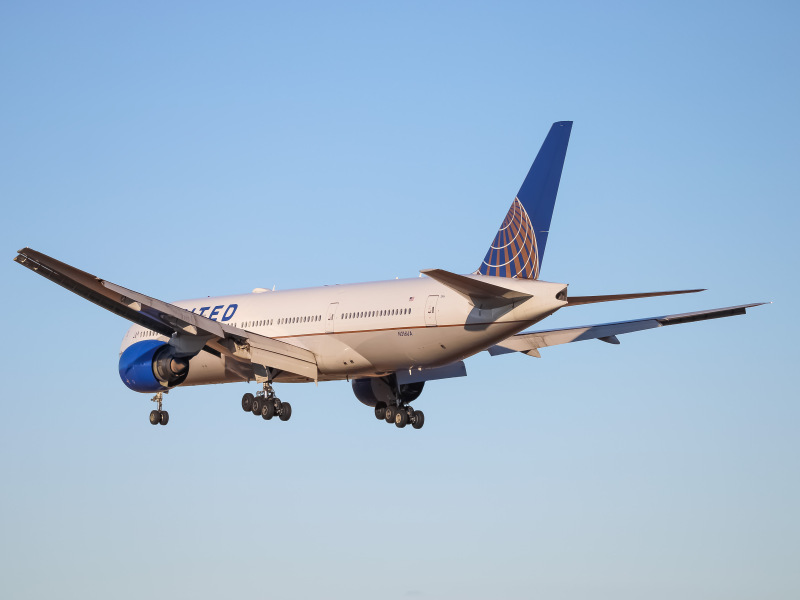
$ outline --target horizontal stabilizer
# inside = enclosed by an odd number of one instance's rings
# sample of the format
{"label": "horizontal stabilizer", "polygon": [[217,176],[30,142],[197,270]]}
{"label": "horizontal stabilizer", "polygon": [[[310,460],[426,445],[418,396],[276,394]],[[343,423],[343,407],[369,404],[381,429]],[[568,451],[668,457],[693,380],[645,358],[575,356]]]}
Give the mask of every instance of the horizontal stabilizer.
{"label": "horizontal stabilizer", "polygon": [[470,301],[470,303],[479,308],[486,309],[496,308],[531,298],[530,294],[523,293],[466,276],[439,269],[427,269],[420,272],[450,288]]}
{"label": "horizontal stabilizer", "polygon": [[689,290],[669,291],[643,293],[622,294],[614,295],[582,296],[569,296],[567,306],[571,306],[595,303],[642,298],[673,295],[695,293],[705,291],[705,289],[693,289]]}
{"label": "horizontal stabilizer", "polygon": [[747,314],[745,309],[761,305],[766,303],[754,303],[745,305],[686,313],[610,323],[532,332],[524,332],[513,336],[488,349],[489,353],[494,356],[515,352],[520,352],[538,357],[538,349],[544,347],[592,339],[598,339],[613,344],[619,344],[618,335],[666,326]]}

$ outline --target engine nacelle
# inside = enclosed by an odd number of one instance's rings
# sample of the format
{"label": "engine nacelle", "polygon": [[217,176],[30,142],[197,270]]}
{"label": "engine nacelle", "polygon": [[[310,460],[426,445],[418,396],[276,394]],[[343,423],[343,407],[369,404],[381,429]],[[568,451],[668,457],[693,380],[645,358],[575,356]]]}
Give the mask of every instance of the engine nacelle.
{"label": "engine nacelle", "polygon": [[393,404],[398,396],[402,403],[408,403],[419,397],[424,386],[424,382],[397,385],[397,378],[393,375],[388,377],[354,379],[352,383],[353,391],[358,400],[364,404],[373,408],[380,403],[384,405]]}
{"label": "engine nacelle", "polygon": [[163,391],[181,384],[186,380],[189,370],[189,359],[184,357],[175,357],[173,348],[163,341],[153,340],[146,340],[131,345],[120,355],[119,368],[119,374],[125,385],[135,392],[156,392]]}

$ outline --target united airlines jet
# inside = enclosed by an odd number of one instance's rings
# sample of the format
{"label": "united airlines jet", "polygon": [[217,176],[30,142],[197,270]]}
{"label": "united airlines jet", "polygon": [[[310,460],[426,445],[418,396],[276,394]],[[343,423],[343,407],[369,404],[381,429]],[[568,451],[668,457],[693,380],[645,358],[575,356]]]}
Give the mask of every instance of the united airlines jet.
{"label": "united airlines jet", "polygon": [[703,291],[689,290],[597,296],[569,296],[567,284],[542,281],[539,277],[572,125],[571,121],[554,123],[479,267],[466,276],[437,268],[420,271],[425,277],[282,291],[255,289],[252,293],[169,303],[114,284],[28,248],[20,250],[14,261],[133,323],[123,339],[119,361],[119,377],[133,391],[151,394],[158,407],[150,413],[150,424],[167,425],[170,415],[162,408],[163,394],[175,387],[236,382],[256,382],[262,389],[242,397],[242,409],[266,419],[290,420],[292,405],[276,396],[273,383],[350,380],[357,399],[374,410],[375,417],[400,427],[422,428],[425,414],[409,405],[421,395],[426,381],[466,376],[464,360],[483,350],[494,356],[517,352],[538,358],[542,347],[587,340],[619,344],[618,335],[671,325],[745,314],[746,309],[762,303],[561,329],[526,330],[562,308],[592,303]]}

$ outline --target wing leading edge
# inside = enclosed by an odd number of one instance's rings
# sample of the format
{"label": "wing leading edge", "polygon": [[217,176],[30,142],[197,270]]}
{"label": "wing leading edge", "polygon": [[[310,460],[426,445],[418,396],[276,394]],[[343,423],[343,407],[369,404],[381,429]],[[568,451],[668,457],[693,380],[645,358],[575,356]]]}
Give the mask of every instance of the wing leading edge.
{"label": "wing leading edge", "polygon": [[205,350],[217,355],[223,355],[240,362],[252,363],[258,379],[267,377],[266,369],[286,371],[314,380],[319,379],[315,355],[306,349],[209,319],[176,306],[122,287],[75,268],[29,248],[25,248],[19,251],[14,261],[82,297],[132,322],[172,338],[169,343],[175,347],[178,355],[190,356]]}
{"label": "wing leading edge", "polygon": [[540,358],[538,348],[592,339],[597,339],[614,344],[619,344],[618,335],[666,326],[746,314],[746,309],[762,305],[767,303],[754,303],[745,305],[633,320],[568,328],[528,332],[517,334],[489,348],[488,352],[493,356],[516,352],[523,353]]}

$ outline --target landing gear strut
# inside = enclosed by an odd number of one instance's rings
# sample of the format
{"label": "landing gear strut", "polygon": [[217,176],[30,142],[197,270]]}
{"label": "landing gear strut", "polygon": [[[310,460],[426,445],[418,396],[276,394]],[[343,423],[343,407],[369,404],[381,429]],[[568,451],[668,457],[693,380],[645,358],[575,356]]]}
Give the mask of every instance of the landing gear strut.
{"label": "landing gear strut", "polygon": [[263,383],[263,390],[259,391],[254,395],[250,393],[244,394],[242,398],[242,407],[245,412],[251,412],[256,416],[260,415],[265,420],[271,420],[275,415],[282,421],[288,421],[292,413],[292,406],[287,402],[283,402],[276,396],[273,388],[271,382],[268,381]]}
{"label": "landing gear strut", "polygon": [[157,402],[158,409],[151,411],[149,418],[152,425],[159,425],[157,424],[166,425],[169,421],[169,412],[162,410],[163,392],[159,392],[150,400],[153,402]]}

